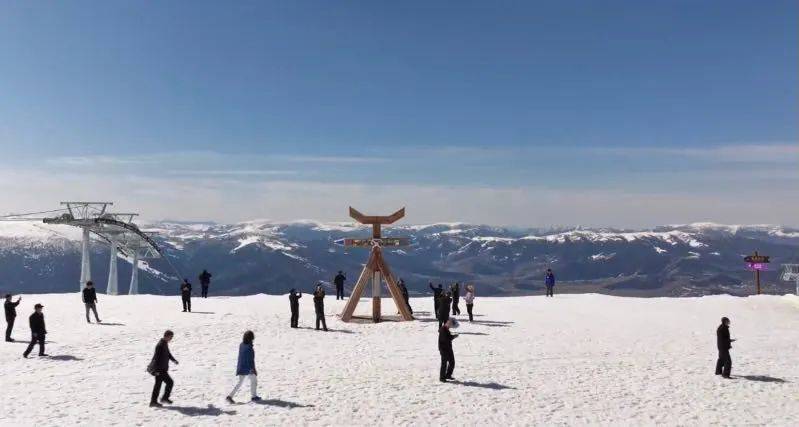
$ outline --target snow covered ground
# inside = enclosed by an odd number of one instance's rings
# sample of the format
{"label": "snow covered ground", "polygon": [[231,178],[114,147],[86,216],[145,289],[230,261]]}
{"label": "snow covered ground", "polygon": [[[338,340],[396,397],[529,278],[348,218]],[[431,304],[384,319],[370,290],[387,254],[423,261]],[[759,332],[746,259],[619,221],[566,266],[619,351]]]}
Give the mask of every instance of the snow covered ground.
{"label": "snow covered ground", "polygon": [[[51,358],[22,359],[23,343],[0,344],[2,383],[0,390],[0,425],[90,425],[94,426],[125,425],[527,425],[534,424],[673,425],[744,424],[799,425],[799,299],[792,296],[725,297],[636,299],[591,295],[559,295],[552,299],[541,297],[476,299],[476,323],[462,323],[455,343],[457,383],[439,384],[436,322],[430,321],[431,298],[411,300],[422,321],[378,324],[342,323],[336,318],[344,303],[326,297],[329,333],[313,331],[312,301],[306,294],[301,301],[301,330],[290,330],[287,297],[267,296],[194,298],[194,313],[181,313],[179,297],[100,295],[99,312],[106,325],[86,324],[78,294],[24,295],[14,336],[19,340],[28,338],[27,317],[36,302],[44,303]],[[181,364],[173,367],[175,405],[161,410],[147,407],[153,379],[144,371],[158,339],[167,327],[177,334],[169,347]],[[237,346],[245,329],[254,330],[260,392],[266,403],[229,405],[223,399],[233,386]],[[716,353],[714,332],[722,315],[732,318],[734,380],[725,380],[713,375]],[[237,399],[248,401],[249,387],[245,384]],[[384,313],[394,312],[390,300],[384,300]],[[370,307],[365,299],[358,310],[366,314]]]}

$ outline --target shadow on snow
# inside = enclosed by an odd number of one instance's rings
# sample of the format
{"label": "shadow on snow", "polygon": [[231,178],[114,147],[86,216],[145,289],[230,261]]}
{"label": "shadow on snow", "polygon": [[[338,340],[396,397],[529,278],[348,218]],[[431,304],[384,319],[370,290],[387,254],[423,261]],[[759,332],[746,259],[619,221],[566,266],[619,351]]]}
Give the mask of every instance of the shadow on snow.
{"label": "shadow on snow", "polygon": [[789,382],[781,378],[759,375],[747,375],[743,376],[737,376],[735,377],[753,381],[761,382],[784,383]]}
{"label": "shadow on snow", "polygon": [[210,416],[231,415],[235,415],[237,411],[225,411],[210,404],[205,407],[177,406],[164,406],[160,409],[175,411],[187,416]]}
{"label": "shadow on snow", "polygon": [[262,405],[274,406],[286,408],[290,409],[297,408],[301,408],[314,407],[314,405],[306,405],[293,402],[286,401],[278,399],[267,399],[269,400],[254,401],[251,403]]}
{"label": "shadow on snow", "polygon": [[472,381],[460,381],[456,380],[454,381],[450,381],[451,384],[455,384],[460,385],[471,387],[483,388],[496,390],[515,389],[514,387],[507,386],[493,382],[487,383],[480,383]]}

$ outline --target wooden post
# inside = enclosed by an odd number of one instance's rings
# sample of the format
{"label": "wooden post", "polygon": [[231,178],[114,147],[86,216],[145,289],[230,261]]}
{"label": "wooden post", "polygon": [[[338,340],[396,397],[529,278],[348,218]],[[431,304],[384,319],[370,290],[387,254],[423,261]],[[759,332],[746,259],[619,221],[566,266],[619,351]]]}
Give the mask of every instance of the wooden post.
{"label": "wooden post", "polygon": [[755,271],[755,278],[757,291],[757,295],[760,295],[761,293],[760,273],[760,271],[761,270],[757,269]]}
{"label": "wooden post", "polygon": [[379,267],[374,272],[372,287],[372,318],[374,323],[380,322],[381,318],[381,273]]}

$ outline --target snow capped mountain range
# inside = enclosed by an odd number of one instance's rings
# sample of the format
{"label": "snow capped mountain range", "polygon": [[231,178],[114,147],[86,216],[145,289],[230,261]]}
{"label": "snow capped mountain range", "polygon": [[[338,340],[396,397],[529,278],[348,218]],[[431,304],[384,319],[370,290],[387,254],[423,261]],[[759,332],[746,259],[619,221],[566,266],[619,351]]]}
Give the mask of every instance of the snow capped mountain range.
{"label": "snow capped mountain range", "polygon": [[[426,225],[399,225],[386,228],[385,235],[411,237],[411,247],[386,250],[396,275],[404,278],[412,292],[424,292],[428,282],[472,282],[478,284],[483,294],[537,293],[542,286],[543,272],[549,267],[556,271],[559,291],[651,296],[674,296],[748,292],[750,276],[741,258],[755,250],[771,255],[775,267],[765,274],[766,287],[776,292],[794,287],[777,281],[778,263],[799,262],[799,230],[773,225],[726,225],[709,223],[663,226],[648,230],[632,230],[577,228],[565,229],[519,229],[457,223],[442,223]],[[213,291],[226,294],[281,293],[293,287],[306,289],[319,280],[329,281],[338,269],[348,273],[352,284],[366,258],[366,251],[338,246],[335,241],[348,237],[367,237],[371,228],[354,223],[323,223],[307,220],[284,223],[265,220],[254,220],[234,224],[192,223],[165,221],[139,224],[142,230],[152,233],[170,259],[155,259],[143,264],[141,278],[143,292],[176,293],[178,275],[194,279],[204,267],[214,274]],[[26,221],[0,223],[0,291],[50,292],[77,289],[80,231],[74,228]],[[108,268],[108,249],[99,242],[93,245],[93,277],[102,291]],[[126,283],[123,275],[130,273],[129,259],[120,259],[120,283]]]}

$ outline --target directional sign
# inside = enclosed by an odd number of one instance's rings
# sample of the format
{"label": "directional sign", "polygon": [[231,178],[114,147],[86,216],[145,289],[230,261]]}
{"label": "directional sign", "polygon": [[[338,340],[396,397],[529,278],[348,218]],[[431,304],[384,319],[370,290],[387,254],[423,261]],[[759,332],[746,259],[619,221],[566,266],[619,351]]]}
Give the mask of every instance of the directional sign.
{"label": "directional sign", "polygon": [[762,264],[769,263],[770,261],[770,256],[758,255],[745,256],[744,261],[751,264]]}
{"label": "directional sign", "polygon": [[406,238],[384,238],[378,239],[368,238],[366,239],[344,239],[344,246],[351,247],[371,247],[376,244],[382,247],[393,247],[410,246],[410,239]]}

